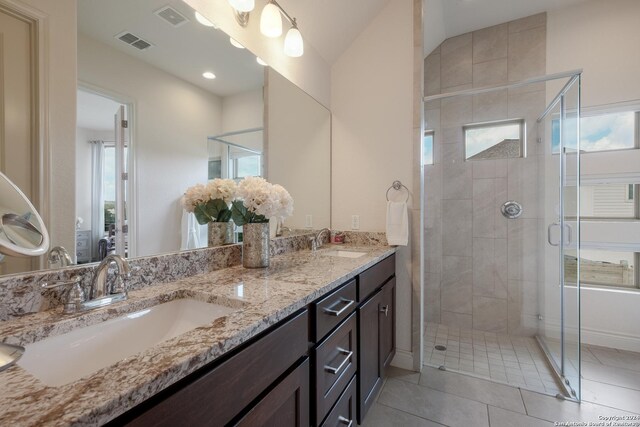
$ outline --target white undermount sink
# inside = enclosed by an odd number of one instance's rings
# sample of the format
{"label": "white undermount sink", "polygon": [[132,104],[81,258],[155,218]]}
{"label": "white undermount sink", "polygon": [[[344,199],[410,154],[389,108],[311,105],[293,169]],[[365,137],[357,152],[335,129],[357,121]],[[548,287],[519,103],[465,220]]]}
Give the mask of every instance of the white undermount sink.
{"label": "white undermount sink", "polygon": [[17,364],[48,386],[60,386],[72,382],[170,339],[201,326],[209,324],[216,319],[231,314],[235,309],[190,299],[178,299],[139,311],[121,316],[101,323],[73,330],[65,334],[48,338],[26,346],[25,353]]}
{"label": "white undermount sink", "polygon": [[333,250],[325,252],[324,251],[323,255],[328,256],[340,257],[349,258],[358,258],[367,254],[365,253],[367,252],[348,251],[342,250]]}

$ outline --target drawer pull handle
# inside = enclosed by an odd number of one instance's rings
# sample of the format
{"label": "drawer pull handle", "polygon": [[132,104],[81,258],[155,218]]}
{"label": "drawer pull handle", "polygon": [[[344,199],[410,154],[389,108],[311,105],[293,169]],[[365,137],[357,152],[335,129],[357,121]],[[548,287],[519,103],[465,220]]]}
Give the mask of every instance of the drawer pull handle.
{"label": "drawer pull handle", "polygon": [[[324,308],[323,311],[326,314],[333,316],[339,316],[346,311],[349,307],[355,303],[355,301],[342,298],[341,298],[339,302],[337,303],[345,303],[344,307],[343,307],[339,310],[335,310],[331,308]],[[336,303],[334,306],[337,305]]]}
{"label": "drawer pull handle", "polygon": [[353,352],[345,349],[339,348],[338,349],[339,353],[344,355],[346,356],[343,360],[339,365],[338,367],[334,367],[327,365],[324,366],[324,369],[328,372],[335,375],[336,374],[341,371],[344,366],[350,359],[353,354]]}
{"label": "drawer pull handle", "polygon": [[389,307],[388,305],[381,307],[379,311],[383,313],[384,313],[385,317],[389,316],[388,315]]}
{"label": "drawer pull handle", "polygon": [[340,415],[338,419],[339,423],[346,425],[347,427],[351,427],[353,423],[353,420],[348,419]]}

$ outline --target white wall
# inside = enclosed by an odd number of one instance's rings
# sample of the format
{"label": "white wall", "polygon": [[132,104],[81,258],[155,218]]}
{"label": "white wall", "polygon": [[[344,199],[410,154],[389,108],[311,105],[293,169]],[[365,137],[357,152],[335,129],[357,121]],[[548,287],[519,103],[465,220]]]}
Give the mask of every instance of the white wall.
{"label": "white wall", "polygon": [[[640,56],[637,51],[640,44],[640,3],[636,0],[594,0],[563,9],[547,12],[547,73],[551,73],[580,68],[584,69],[582,83],[582,107],[594,107],[640,100]],[[640,322],[640,292],[597,290],[584,288],[581,293],[582,334],[583,342],[640,351],[640,330],[637,326]],[[588,179],[592,182],[637,182],[640,177],[640,151],[604,153],[589,153],[582,156],[581,172],[583,179]],[[586,244],[595,245],[605,241],[613,248],[632,250],[639,250],[637,237],[639,227],[613,222],[583,223],[581,238]]]}
{"label": "white wall", "polygon": [[81,82],[122,95],[134,103],[132,123],[134,133],[132,139],[135,161],[134,181],[137,188],[137,237],[137,251],[136,256],[155,254],[178,250],[180,246],[180,225],[182,210],[178,202],[187,186],[207,181],[207,136],[219,133],[221,129],[222,102],[220,98],[178,78],[89,38],[78,35],[78,77]]}
{"label": "white wall", "polygon": [[277,72],[269,70],[266,99],[268,112],[267,133],[267,179],[274,184],[279,184],[286,188],[294,199],[294,215],[284,221],[287,227],[298,229],[305,228],[305,215],[312,215],[312,228],[317,229],[331,226],[330,210],[331,192],[331,112],[325,108]]}
{"label": "white wall", "polygon": [[304,56],[297,58],[290,58],[283,54],[282,45],[285,35],[277,39],[271,39],[263,36],[259,31],[260,17],[260,12],[266,4],[268,0],[257,0],[255,9],[251,14],[248,26],[244,28],[237,23],[232,9],[229,5],[227,0],[183,0],[193,8],[215,23],[224,31],[256,55],[261,58],[277,71],[328,108],[330,104],[330,67],[310,43],[305,39]]}
{"label": "white wall", "polygon": [[[394,180],[400,180],[411,189],[413,180],[412,145],[413,91],[414,86],[413,65],[413,2],[409,0],[391,0],[387,5],[334,64],[331,70],[331,93],[333,118],[332,145],[332,227],[336,229],[351,230],[351,215],[360,215],[360,229],[368,231],[384,231],[386,210],[385,192]],[[397,347],[400,353],[411,352],[411,252],[409,247],[399,249],[397,257]],[[420,196],[415,194],[417,205]]]}
{"label": "white wall", "polygon": [[637,51],[640,44],[640,3],[636,0],[596,0],[582,3],[575,6],[548,12],[547,23],[547,73],[552,73],[580,68],[584,69],[582,85],[582,106],[586,107],[640,99],[640,82],[637,77],[640,66],[640,56]]}
{"label": "white wall", "polygon": [[[222,133],[263,127],[264,117],[264,103],[263,88],[248,91],[222,98]],[[253,132],[245,135],[232,136],[224,139],[255,150],[263,150],[263,132]]]}

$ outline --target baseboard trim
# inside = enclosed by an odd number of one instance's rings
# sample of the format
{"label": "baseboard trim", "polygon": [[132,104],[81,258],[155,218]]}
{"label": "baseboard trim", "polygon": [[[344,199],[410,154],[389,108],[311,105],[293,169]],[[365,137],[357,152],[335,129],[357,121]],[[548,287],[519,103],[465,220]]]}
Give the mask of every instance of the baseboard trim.
{"label": "baseboard trim", "polygon": [[396,353],[394,358],[391,363],[392,366],[407,370],[414,371],[413,353],[405,350],[396,349]]}
{"label": "baseboard trim", "polygon": [[634,335],[623,334],[607,331],[582,328],[582,343],[600,346],[636,352],[640,352],[640,336]]}

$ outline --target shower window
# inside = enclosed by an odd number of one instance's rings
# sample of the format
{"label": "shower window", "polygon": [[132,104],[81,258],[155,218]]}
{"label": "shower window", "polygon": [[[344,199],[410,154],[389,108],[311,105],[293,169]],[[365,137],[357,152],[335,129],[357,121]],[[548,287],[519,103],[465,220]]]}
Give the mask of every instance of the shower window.
{"label": "shower window", "polygon": [[524,149],[525,122],[521,119],[509,120],[483,123],[471,124],[463,126],[465,146],[465,160],[487,160],[524,157]]}
{"label": "shower window", "polygon": [[[580,254],[580,272],[581,284],[622,288],[638,288],[639,284],[638,277],[639,253],[635,252],[624,252],[594,249],[581,249]],[[576,270],[569,268],[565,278],[568,283],[575,283],[575,277],[571,277],[571,272]],[[566,263],[569,265],[576,262],[576,258],[565,257]]]}
{"label": "shower window", "polygon": [[424,131],[423,142],[423,165],[430,165],[434,164],[433,154],[434,138],[434,131],[430,130]]}
{"label": "shower window", "polygon": [[[638,136],[639,120],[640,113],[636,111],[625,111],[623,112],[616,112],[584,113],[580,120],[580,150],[586,152],[596,152],[621,150],[639,148]],[[560,133],[559,124],[559,119],[552,120],[552,149],[554,154],[558,154],[559,138]]]}

